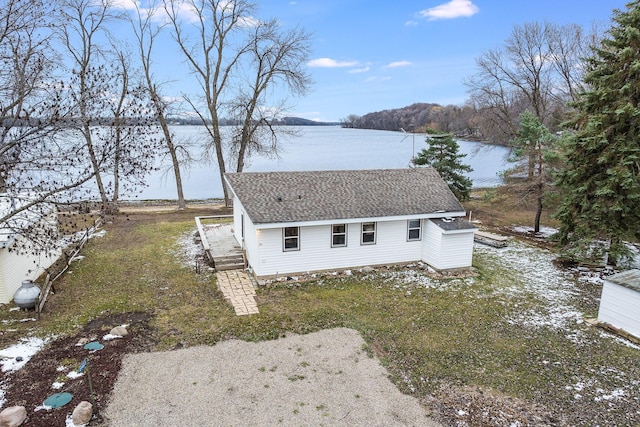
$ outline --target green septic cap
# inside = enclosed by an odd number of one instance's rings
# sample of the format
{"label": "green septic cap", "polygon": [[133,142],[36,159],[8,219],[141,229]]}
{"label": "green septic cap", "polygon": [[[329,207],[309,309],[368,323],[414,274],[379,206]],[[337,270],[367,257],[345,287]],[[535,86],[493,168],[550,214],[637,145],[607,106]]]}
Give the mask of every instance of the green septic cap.
{"label": "green septic cap", "polygon": [[87,350],[99,350],[105,347],[104,346],[104,345],[97,341],[92,341],[94,342],[87,343],[83,348]]}
{"label": "green septic cap", "polygon": [[54,394],[49,397],[44,401],[44,405],[53,408],[58,408],[63,406],[70,402],[72,398],[72,394],[67,392],[58,393]]}

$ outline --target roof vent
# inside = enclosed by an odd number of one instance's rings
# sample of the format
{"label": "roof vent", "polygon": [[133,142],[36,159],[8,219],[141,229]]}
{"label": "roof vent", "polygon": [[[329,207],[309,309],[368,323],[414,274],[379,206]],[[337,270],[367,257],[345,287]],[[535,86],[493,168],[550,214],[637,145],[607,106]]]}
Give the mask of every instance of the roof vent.
{"label": "roof vent", "polygon": [[278,202],[282,202],[283,200],[284,199],[280,196],[278,196],[277,199]]}

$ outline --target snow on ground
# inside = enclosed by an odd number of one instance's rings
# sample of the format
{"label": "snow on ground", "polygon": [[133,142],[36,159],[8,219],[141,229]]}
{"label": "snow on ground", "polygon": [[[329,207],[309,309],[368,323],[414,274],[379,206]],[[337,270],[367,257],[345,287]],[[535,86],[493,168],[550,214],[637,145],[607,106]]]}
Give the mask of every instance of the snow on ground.
{"label": "snow on ground", "polygon": [[[0,364],[2,367],[2,372],[14,372],[22,368],[34,355],[40,351],[49,340],[34,337],[32,338],[24,338],[18,343],[4,349],[0,350]],[[5,396],[6,392],[6,384],[4,380],[0,384],[0,408],[2,408],[6,402]]]}
{"label": "snow on ground", "polygon": [[[543,303],[521,311],[507,320],[512,324],[535,328],[547,327],[564,331],[566,338],[578,345],[587,343],[590,338],[583,326],[582,314],[572,303],[573,297],[578,295],[574,273],[578,273],[578,280],[602,284],[601,273],[579,268],[568,272],[555,267],[553,263],[555,255],[549,251],[528,245],[518,241],[511,241],[508,247],[498,249],[479,244],[475,246],[475,254],[484,257],[493,258],[500,267],[508,270],[512,284],[496,290],[505,296],[507,302],[515,302],[532,296]],[[573,394],[574,400],[589,399],[594,402],[622,402],[637,394],[640,387],[640,380],[630,377],[626,373],[609,366],[595,366],[589,369],[590,374],[583,377],[576,377],[575,383],[566,385],[564,389]],[[640,347],[618,336],[599,330],[599,338],[608,340],[613,344],[626,345],[639,351]],[[616,272],[607,270],[608,274]]]}
{"label": "snow on ground", "polygon": [[[539,233],[535,233],[536,237],[547,238],[558,232],[558,230],[554,228],[542,226],[541,225]],[[525,234],[534,234],[534,228],[527,226],[515,226],[511,228],[513,232]]]}
{"label": "snow on ground", "polygon": [[181,235],[176,242],[176,246],[170,250],[170,253],[177,257],[183,265],[190,267],[195,268],[197,263],[203,264],[204,250],[199,238],[196,240],[197,232],[195,229]]}
{"label": "snow on ground", "polygon": [[409,293],[411,288],[416,286],[429,289],[435,289],[444,291],[451,288],[465,287],[473,285],[474,281],[473,277],[458,277],[445,280],[440,280],[426,274],[425,271],[410,269],[405,269],[386,271],[377,271],[368,277],[372,280],[378,280],[382,279],[385,283],[391,284],[396,289],[405,290]]}
{"label": "snow on ground", "polygon": [[0,359],[2,359],[0,363],[3,372],[15,372],[24,366],[35,354],[41,350],[48,341],[48,339],[43,339],[35,337],[21,339],[19,343],[13,345],[0,351]]}
{"label": "snow on ground", "polygon": [[[582,314],[571,303],[571,298],[577,295],[577,290],[572,275],[557,268],[553,263],[555,255],[546,250],[530,246],[514,240],[507,247],[498,249],[476,243],[474,250],[477,255],[494,258],[499,265],[509,271],[513,271],[513,276],[509,278],[513,280],[512,286],[503,287],[495,291],[503,294],[508,301],[516,301],[532,296],[544,303],[531,308],[524,309],[508,319],[510,323],[533,327],[539,327],[546,326],[554,328],[565,328],[572,323],[582,323]],[[573,331],[578,335],[580,331]],[[575,335],[572,339],[579,339]]]}

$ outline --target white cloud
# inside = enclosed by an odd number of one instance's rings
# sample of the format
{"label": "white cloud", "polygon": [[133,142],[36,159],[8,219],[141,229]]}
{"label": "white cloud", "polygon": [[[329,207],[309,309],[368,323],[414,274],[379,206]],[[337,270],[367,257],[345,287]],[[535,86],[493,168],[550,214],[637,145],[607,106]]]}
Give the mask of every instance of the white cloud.
{"label": "white cloud", "polygon": [[347,72],[349,73],[362,73],[370,71],[370,67],[368,66],[364,66],[366,67],[352,69]]}
{"label": "white cloud", "polygon": [[243,16],[238,19],[238,24],[241,26],[248,28],[252,28],[256,27],[260,24],[260,20],[256,18],[248,16]]}
{"label": "white cloud", "polygon": [[470,0],[450,0],[449,2],[418,12],[421,16],[430,19],[428,20],[451,19],[462,17],[469,17],[479,12],[479,8]]}
{"label": "white cloud", "polygon": [[409,61],[394,61],[396,62],[392,62],[387,65],[386,68],[395,68],[408,66],[413,64]]}
{"label": "white cloud", "polygon": [[334,59],[328,58],[319,58],[308,61],[307,65],[310,67],[327,68],[340,68],[357,66],[359,62],[355,61],[339,61]]}
{"label": "white cloud", "polygon": [[369,82],[381,82],[386,81],[391,79],[391,77],[387,76],[373,76],[368,78],[364,81]]}
{"label": "white cloud", "polygon": [[413,20],[410,20],[405,23],[405,26],[410,27],[419,25],[417,24],[419,23]]}
{"label": "white cloud", "polygon": [[138,3],[134,0],[114,0],[112,3],[113,7],[128,10],[136,10],[136,3]]}

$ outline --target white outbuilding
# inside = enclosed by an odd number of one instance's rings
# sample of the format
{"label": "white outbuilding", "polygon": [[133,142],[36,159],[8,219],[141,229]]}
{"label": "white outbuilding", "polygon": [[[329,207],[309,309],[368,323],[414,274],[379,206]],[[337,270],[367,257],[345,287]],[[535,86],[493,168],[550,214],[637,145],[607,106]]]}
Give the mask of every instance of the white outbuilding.
{"label": "white outbuilding", "polygon": [[234,223],[234,236],[246,254],[247,263],[254,275],[259,278],[308,272],[423,261],[437,270],[458,270],[471,268],[475,227],[465,220],[465,210],[436,171],[431,168],[409,168],[405,169],[227,173],[225,178],[233,197]]}
{"label": "white outbuilding", "polygon": [[640,339],[640,270],[634,269],[626,271],[607,277],[604,282],[598,315],[598,321],[602,322],[624,331]]}

